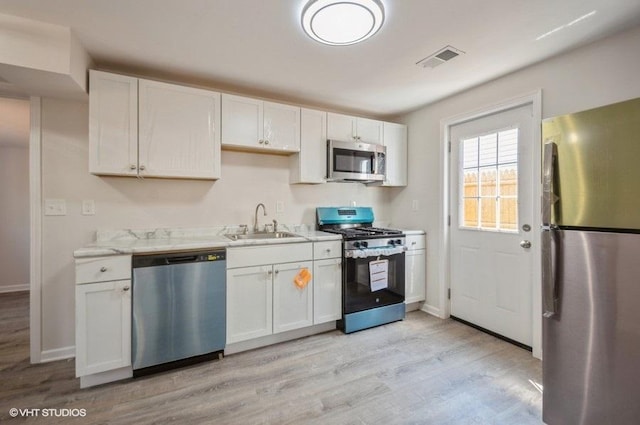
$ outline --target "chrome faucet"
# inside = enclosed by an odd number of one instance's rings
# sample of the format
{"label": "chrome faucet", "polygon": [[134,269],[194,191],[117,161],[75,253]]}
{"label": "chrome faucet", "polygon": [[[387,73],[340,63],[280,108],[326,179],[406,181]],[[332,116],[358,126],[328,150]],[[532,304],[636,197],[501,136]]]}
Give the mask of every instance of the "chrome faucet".
{"label": "chrome faucet", "polygon": [[261,206],[262,206],[264,214],[264,216],[267,216],[266,208],[264,204],[262,203],[260,203],[256,206],[254,224],[253,229],[254,233],[257,232],[258,232],[258,211],[260,207]]}

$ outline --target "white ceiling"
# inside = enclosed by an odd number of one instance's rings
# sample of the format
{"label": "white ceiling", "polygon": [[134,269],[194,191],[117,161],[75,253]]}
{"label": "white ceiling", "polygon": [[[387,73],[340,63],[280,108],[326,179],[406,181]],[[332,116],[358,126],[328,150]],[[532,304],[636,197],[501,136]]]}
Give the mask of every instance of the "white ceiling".
{"label": "white ceiling", "polygon": [[28,147],[30,130],[30,105],[29,101],[21,99],[5,98],[0,98],[0,147],[5,147],[9,146],[16,147]]}
{"label": "white ceiling", "polygon": [[[640,23],[640,0],[382,0],[386,10],[386,21],[380,32],[362,44],[350,46],[324,46],[310,39],[301,31],[300,14],[306,0],[0,0],[0,12],[71,27],[99,67],[139,73],[177,81],[195,82],[232,91],[245,92],[273,98],[380,116],[388,116],[406,112],[567,50]],[[448,44],[467,53],[434,69],[422,69],[414,64]],[[592,15],[571,25],[567,24],[594,11]],[[562,28],[541,39],[536,38],[557,28]]]}

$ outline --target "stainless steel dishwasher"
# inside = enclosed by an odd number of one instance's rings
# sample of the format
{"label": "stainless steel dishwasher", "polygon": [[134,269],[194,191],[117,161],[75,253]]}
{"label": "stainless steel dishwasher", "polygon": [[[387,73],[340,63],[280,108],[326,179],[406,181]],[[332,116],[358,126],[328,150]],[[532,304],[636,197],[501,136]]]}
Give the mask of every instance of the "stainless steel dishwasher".
{"label": "stainless steel dishwasher", "polygon": [[132,360],[134,377],[214,358],[221,358],[226,343],[226,251],[222,249],[194,253],[188,252],[137,256],[133,257],[132,305]]}

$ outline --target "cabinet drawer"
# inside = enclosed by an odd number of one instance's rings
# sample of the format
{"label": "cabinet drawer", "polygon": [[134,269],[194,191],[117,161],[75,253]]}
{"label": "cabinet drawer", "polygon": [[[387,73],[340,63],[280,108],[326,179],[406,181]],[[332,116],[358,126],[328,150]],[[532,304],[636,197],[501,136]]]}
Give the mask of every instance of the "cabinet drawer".
{"label": "cabinet drawer", "polygon": [[312,260],[313,253],[312,248],[312,243],[279,244],[259,246],[231,248],[227,249],[227,269],[245,267],[304,261]]}
{"label": "cabinet drawer", "polygon": [[131,279],[131,255],[118,255],[120,256],[97,257],[76,259],[76,284],[81,284],[85,283]]}
{"label": "cabinet drawer", "polygon": [[314,245],[314,249],[313,256],[314,260],[318,260],[332,258],[338,258],[342,256],[342,243],[338,240],[339,241],[315,242]]}
{"label": "cabinet drawer", "polygon": [[424,235],[407,235],[406,238],[406,243],[409,251],[410,250],[415,250],[426,249],[426,236]]}

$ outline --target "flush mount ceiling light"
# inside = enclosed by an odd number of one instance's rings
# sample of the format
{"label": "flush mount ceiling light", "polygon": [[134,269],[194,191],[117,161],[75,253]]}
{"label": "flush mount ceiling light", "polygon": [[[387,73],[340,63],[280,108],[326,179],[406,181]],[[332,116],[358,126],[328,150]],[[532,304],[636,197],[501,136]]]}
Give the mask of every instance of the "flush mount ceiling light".
{"label": "flush mount ceiling light", "polygon": [[342,1],[332,0],[310,0],[304,8],[302,14],[302,27],[309,36],[319,42],[330,45],[349,45],[361,42],[374,35],[382,26],[384,19],[384,9],[380,0],[346,0]]}

